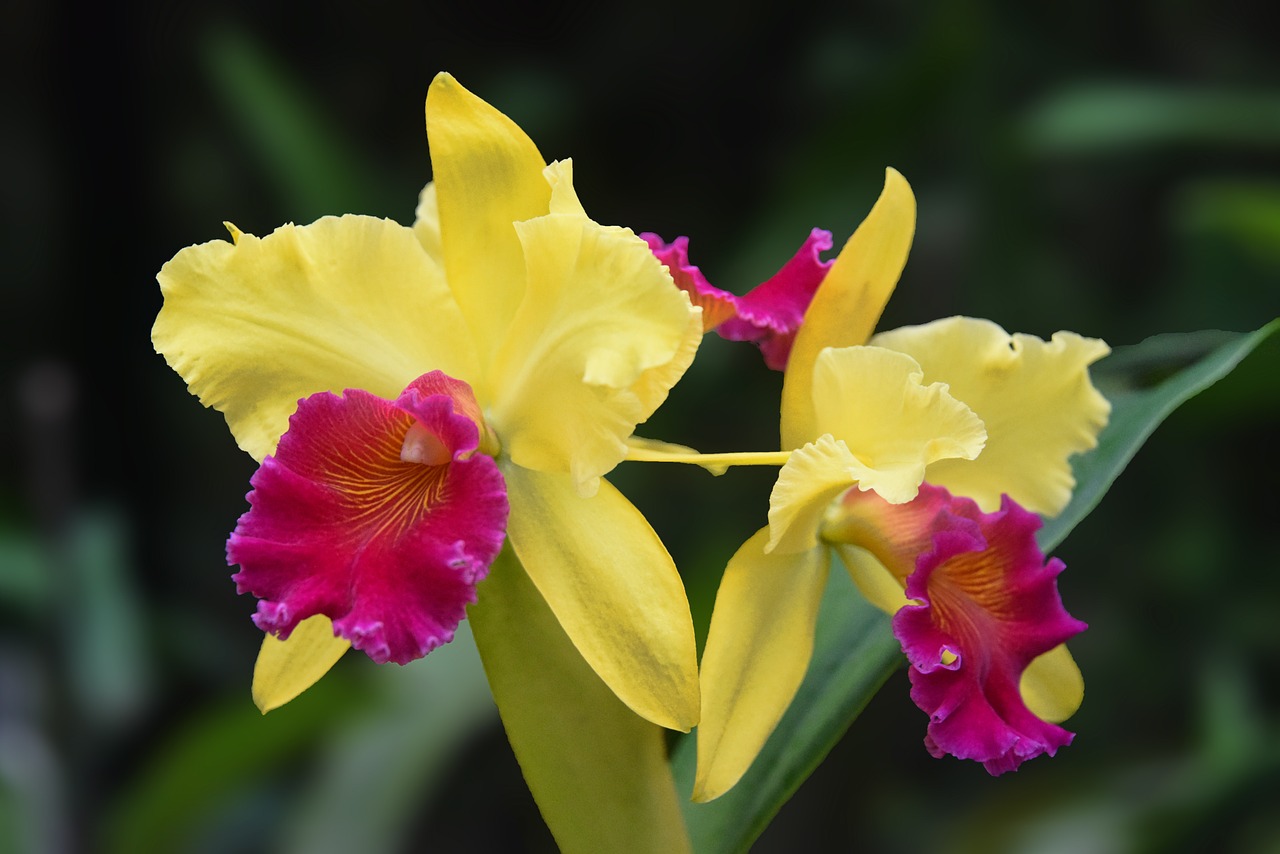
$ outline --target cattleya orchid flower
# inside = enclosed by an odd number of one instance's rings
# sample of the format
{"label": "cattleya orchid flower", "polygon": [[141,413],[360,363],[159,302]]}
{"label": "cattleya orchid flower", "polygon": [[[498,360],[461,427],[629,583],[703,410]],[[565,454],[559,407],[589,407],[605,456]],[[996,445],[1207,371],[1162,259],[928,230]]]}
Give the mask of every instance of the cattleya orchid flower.
{"label": "cattleya orchid flower", "polygon": [[903,177],[889,169],[881,198],[838,256],[804,317],[785,368],[781,425],[782,447],[791,450],[771,496],[768,526],[749,539],[729,562],[721,582],[702,662],[702,706],[694,800],[711,800],[731,788],[750,765],[794,697],[812,654],[817,613],[833,553],[838,552],[862,592],[893,616],[893,628],[911,664],[912,697],[930,716],[926,745],[932,753],[981,760],[992,773],[1001,773],[1040,753],[1052,753],[1072,736],[1055,724],[1075,712],[1084,686],[1063,642],[1085,627],[1064,611],[1055,586],[1061,563],[1044,559],[1033,539],[1041,515],[1062,511],[1074,486],[1068,458],[1094,446],[1110,407],[1089,381],[1087,366],[1109,352],[1103,342],[1060,331],[1048,343],[1032,336],[1007,334],[992,322],[958,317],[871,335],[906,260],[914,229],[915,201]]}
{"label": "cattleya orchid flower", "polygon": [[434,181],[422,192],[413,228],[366,216],[326,217],[306,226],[285,225],[262,239],[230,227],[232,239],[184,248],[158,274],[165,301],[152,333],[155,346],[204,404],[222,411],[239,446],[260,461],[245,513],[227,545],[239,589],[261,598],[254,621],[267,632],[255,672],[253,695],[264,711],[286,702],[321,676],[352,645],[379,661],[411,661],[450,639],[505,539],[581,656],[627,707],[656,724],[686,731],[698,720],[696,650],[687,601],[672,560],[639,511],[602,478],[628,453],[627,438],[661,403],[691,362],[701,335],[701,316],[637,235],[590,220],[574,193],[569,162],[547,164],[529,138],[505,116],[442,73],[428,89],[426,118]]}
{"label": "cattleya orchid flower", "polygon": [[655,254],[669,269],[676,285],[689,294],[694,305],[701,306],[704,332],[715,331],[727,340],[754,342],[759,346],[769,369],[784,370],[796,334],[812,299],[832,263],[821,259],[820,254],[833,248],[830,231],[815,228],[792,258],[773,276],[744,295],[739,296],[711,285],[698,267],[690,263],[688,253],[688,237],[681,236],[669,244],[653,232],[641,234]]}

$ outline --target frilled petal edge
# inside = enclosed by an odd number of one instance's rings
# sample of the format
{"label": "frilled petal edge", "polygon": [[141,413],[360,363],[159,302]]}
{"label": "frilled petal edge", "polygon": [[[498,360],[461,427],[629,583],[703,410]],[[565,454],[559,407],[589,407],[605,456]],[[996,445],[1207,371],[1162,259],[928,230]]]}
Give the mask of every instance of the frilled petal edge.
{"label": "frilled petal edge", "polygon": [[1033,538],[1041,521],[1006,497],[1000,510],[986,515],[969,499],[952,498],[952,507],[940,514],[933,536],[933,548],[919,557],[916,570],[907,580],[906,596],[920,604],[907,604],[894,615],[893,626],[911,665],[912,698],[930,717],[925,744],[934,756],[950,755],[981,762],[994,775],[1016,769],[1023,761],[1071,743],[1072,734],[1034,714],[1023,700],[1019,683],[1032,660],[1054,649],[1086,627],[1065,612],[1055,581],[1064,566],[1054,558],[1046,563]]}
{"label": "frilled petal edge", "polygon": [[333,631],[380,662],[406,663],[449,641],[503,541],[508,504],[502,477],[492,459],[475,451],[479,442],[474,400],[467,385],[434,371],[414,382],[394,402],[354,389],[340,396],[322,392],[301,402],[274,456],[268,457],[251,480],[250,510],[242,516],[228,542],[228,560],[241,566],[234,578],[239,590],[261,598],[254,621],[260,628],[286,639],[302,619],[321,614],[333,621]]}
{"label": "frilled petal edge", "polygon": [[222,411],[239,445],[259,461],[272,452],[300,398],[319,392],[358,388],[390,399],[425,370],[440,369],[453,376],[473,376],[476,364],[474,349],[439,267],[425,251],[412,230],[390,221],[360,216],[326,217],[306,226],[285,225],[263,238],[235,231],[235,242],[215,241],[182,249],[157,275],[165,301],[152,330],[153,343],[204,404]]}
{"label": "frilled petal edge", "polygon": [[528,282],[525,296],[494,364],[494,401],[489,411],[490,421],[514,463],[522,468],[571,474],[585,495],[590,493],[599,477],[613,468],[626,454],[625,439],[656,409],[693,359],[701,337],[699,313],[675,287],[667,274],[640,239],[625,229],[601,226],[578,214],[553,214],[517,225],[526,258]]}
{"label": "frilled petal edge", "polygon": [[985,423],[989,439],[979,458],[971,461],[941,461],[930,464],[926,479],[953,492],[974,498],[984,510],[995,510],[1005,493],[1027,509],[1046,515],[1057,515],[1069,502],[1075,483],[1068,458],[1097,446],[1097,437],[1109,418],[1110,404],[1092,385],[1087,368],[1110,351],[1105,342],[1059,331],[1048,342],[1027,334],[1009,334],[992,321],[955,316],[920,326],[905,327],[875,335],[871,343],[908,354],[920,364],[927,382],[947,382],[954,397],[965,402]]}

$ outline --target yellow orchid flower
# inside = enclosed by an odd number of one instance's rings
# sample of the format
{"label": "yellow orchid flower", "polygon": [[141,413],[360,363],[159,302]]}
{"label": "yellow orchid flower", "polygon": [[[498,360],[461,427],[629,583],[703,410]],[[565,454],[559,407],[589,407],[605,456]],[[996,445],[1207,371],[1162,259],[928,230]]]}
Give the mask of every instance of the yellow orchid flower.
{"label": "yellow orchid flower", "polygon": [[1067,718],[1080,703],[1084,684],[1062,642],[1084,627],[1063,611],[1054,582],[1062,564],[1044,561],[1034,543],[1037,516],[1062,511],[1074,486],[1067,458],[1094,446],[1110,407],[1089,381],[1087,366],[1108,352],[1104,343],[1063,332],[1048,342],[1026,335],[1010,336],[993,323],[963,317],[871,335],[904,266],[914,231],[915,200],[903,176],[888,169],[884,190],[871,212],[842,250],[808,307],[786,363],[782,396],[781,447],[790,451],[771,496],[768,526],[749,539],[729,562],[721,582],[702,662],[702,706],[694,800],[709,801],[731,788],[750,765],[794,697],[812,656],[815,623],[833,552],[838,551],[863,593],[889,613],[912,666],[913,698],[932,715],[927,744],[932,752],[979,759],[995,774],[1070,741],[1070,734],[1050,722]]}
{"label": "yellow orchid flower", "polygon": [[546,164],[531,140],[508,118],[442,73],[431,84],[425,104],[434,181],[421,195],[414,227],[364,216],[327,217],[305,226],[285,225],[262,239],[231,228],[233,238],[185,248],[158,275],[165,302],[153,328],[153,344],[205,405],[220,409],[240,447],[261,462],[247,512],[229,541],[228,557],[240,562],[239,587],[262,598],[255,621],[268,631],[255,669],[254,698],[264,711],[285,703],[319,679],[352,644],[379,660],[407,661],[448,640],[506,537],[535,587],[586,662],[629,708],[655,724],[686,731],[699,719],[695,642],[683,586],[668,553],[640,513],[602,477],[626,456],[630,433],[656,409],[691,362],[702,333],[701,317],[637,235],[588,219],[574,192],[569,162]]}

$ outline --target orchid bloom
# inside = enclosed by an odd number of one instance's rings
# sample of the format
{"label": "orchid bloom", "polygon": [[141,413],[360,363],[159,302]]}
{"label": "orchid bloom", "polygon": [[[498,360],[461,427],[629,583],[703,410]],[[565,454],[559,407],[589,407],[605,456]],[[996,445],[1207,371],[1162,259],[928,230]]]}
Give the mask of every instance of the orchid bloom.
{"label": "orchid bloom", "polygon": [[821,259],[820,254],[833,248],[830,231],[815,228],[792,258],[770,278],[743,295],[739,296],[711,285],[698,267],[690,263],[688,253],[688,237],[681,236],[669,244],[653,232],[641,234],[660,261],[668,267],[676,285],[689,294],[693,304],[701,306],[704,332],[715,331],[726,340],[754,342],[758,345],[769,369],[784,371],[794,339],[812,299],[832,263]]}
{"label": "orchid bloom", "polygon": [[668,552],[640,513],[603,478],[627,453],[626,438],[658,407],[691,362],[701,335],[701,316],[637,235],[588,219],[574,192],[569,162],[546,164],[531,140],[508,118],[441,73],[426,95],[426,119],[434,181],[422,192],[413,228],[366,216],[325,217],[307,226],[285,225],[262,239],[230,227],[232,239],[184,248],[159,273],[165,303],[153,328],[153,343],[204,404],[222,411],[239,446],[261,462],[245,514],[227,544],[239,590],[261,598],[254,621],[267,632],[255,671],[253,696],[264,711],[286,702],[320,678],[351,645],[379,660],[410,661],[451,638],[505,539],[582,657],[618,697],[640,716],[666,727],[687,731],[699,718],[695,641],[684,589]]}
{"label": "orchid bloom", "polygon": [[1055,724],[1075,712],[1084,686],[1063,642],[1085,627],[1063,611],[1056,587],[1059,562],[1046,562],[1033,540],[1040,514],[1053,515],[1065,508],[1074,484],[1067,458],[1094,446],[1110,407],[1089,381],[1087,366],[1109,352],[1103,342],[1060,331],[1048,342],[1026,335],[1010,336],[992,322],[958,317],[871,335],[903,267],[914,230],[915,202],[906,180],[890,169],[881,198],[837,258],[807,312],[786,365],[782,398],[781,445],[791,451],[771,495],[768,526],[749,539],[729,562],[721,582],[702,662],[702,706],[694,800],[711,800],[731,788],[750,765],[794,697],[812,655],[816,617],[834,551],[839,553],[863,594],[888,613],[911,666],[912,697],[930,716],[926,745],[935,756],[946,753],[983,762],[991,773],[1001,773],[1040,753],[1052,753],[1072,737]]}

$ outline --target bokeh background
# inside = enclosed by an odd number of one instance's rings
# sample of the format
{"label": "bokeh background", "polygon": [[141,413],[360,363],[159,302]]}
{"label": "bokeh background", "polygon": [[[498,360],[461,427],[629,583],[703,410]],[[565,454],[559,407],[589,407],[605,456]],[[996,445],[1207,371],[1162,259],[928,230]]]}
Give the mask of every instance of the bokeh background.
{"label": "bokeh background", "polygon": [[[873,203],[888,164],[911,180],[921,209],[915,247],[884,327],[964,312],[1043,336],[1067,328],[1125,345],[1162,331],[1256,328],[1280,313],[1280,72],[1264,3],[1204,3],[831,3],[714,13],[698,5],[342,3],[87,4],[14,0],[0,29],[4,85],[0,445],[0,852],[553,851],[522,783],[466,639],[402,670],[348,657],[321,685],[281,711],[260,718],[247,693],[259,636],[221,558],[253,470],[216,413],[200,407],[148,343],[160,300],[154,273],[183,245],[225,237],[223,219],[253,233],[348,210],[411,222],[418,189],[431,176],[421,109],[428,81],[442,68],[516,120],[549,158],[573,157],[579,195],[596,220],[692,238],[692,257],[717,285],[741,292],[773,273],[815,225],[845,239]],[[1092,627],[1073,646],[1089,686],[1073,746],[998,779],[969,763],[931,760],[921,745],[925,724],[899,671],[757,844],[756,851],[1280,851],[1280,577],[1276,539],[1280,350],[1274,343],[1169,419],[1087,522],[1062,547],[1064,601]],[[771,474],[743,469],[714,480],[701,471],[623,464],[614,480],[647,512],[684,572],[701,632],[724,560],[764,519]],[[778,382],[751,348],[714,338],[646,433],[712,450],[775,447]]]}

